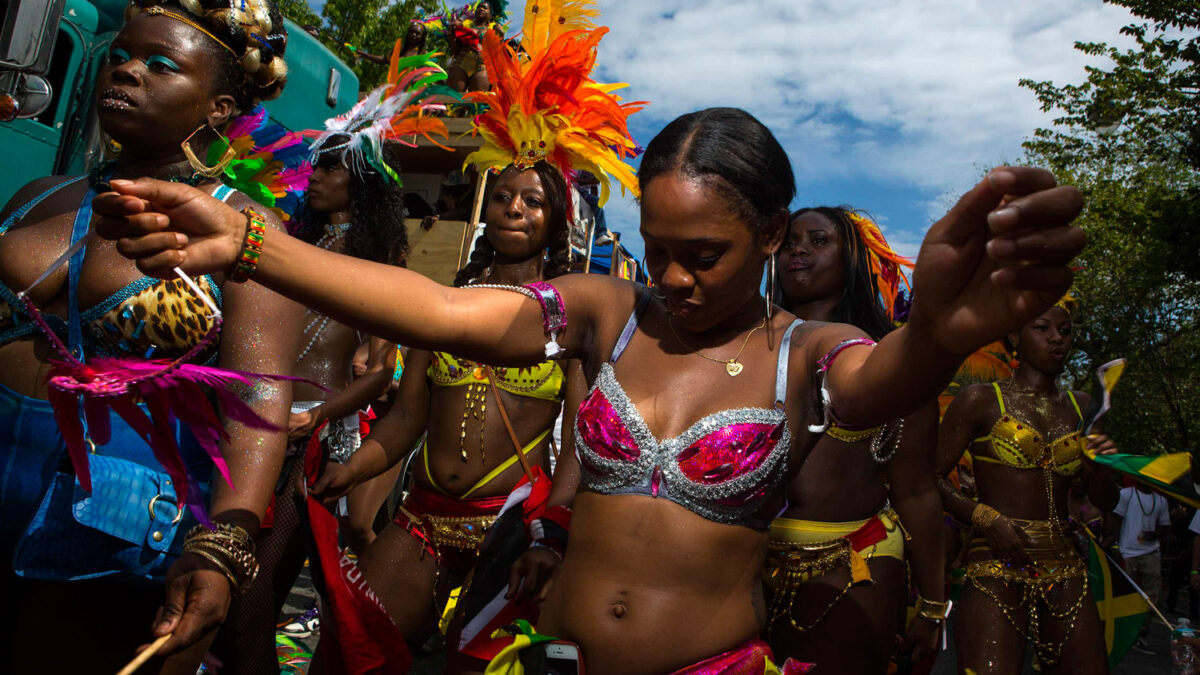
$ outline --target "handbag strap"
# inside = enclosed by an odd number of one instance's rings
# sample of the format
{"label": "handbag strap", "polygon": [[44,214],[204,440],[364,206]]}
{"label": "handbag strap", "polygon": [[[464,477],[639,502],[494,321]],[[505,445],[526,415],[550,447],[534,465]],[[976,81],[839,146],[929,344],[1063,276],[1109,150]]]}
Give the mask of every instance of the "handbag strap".
{"label": "handbag strap", "polygon": [[531,484],[535,481],[535,477],[532,468],[526,458],[521,444],[510,421],[507,411],[499,390],[495,383],[495,374],[490,366],[483,366],[489,385],[494,397],[504,425],[515,450],[516,456]]}
{"label": "handbag strap", "polygon": [[[78,299],[78,287],[86,246],[79,249],[71,258],[68,264],[68,348],[77,360],[84,361],[81,314]],[[89,186],[77,211],[72,228],[70,245],[74,246],[88,232],[93,211],[91,202],[98,194],[94,187]]]}

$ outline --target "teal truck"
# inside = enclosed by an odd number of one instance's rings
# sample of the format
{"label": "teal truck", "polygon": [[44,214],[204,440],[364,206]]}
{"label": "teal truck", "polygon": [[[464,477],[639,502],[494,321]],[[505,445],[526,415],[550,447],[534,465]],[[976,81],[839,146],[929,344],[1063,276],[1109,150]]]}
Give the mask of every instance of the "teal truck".
{"label": "teal truck", "polygon": [[[0,0],[0,154],[0,205],[4,204],[26,182],[45,175],[85,173],[101,156],[104,142],[94,112],[94,85],[108,47],[122,23],[127,0]],[[357,101],[359,81],[351,69],[316,39],[290,20],[286,21],[289,37],[286,56],[289,67],[288,85],[280,97],[265,104],[272,120],[289,130],[322,127],[324,119],[347,110]]]}

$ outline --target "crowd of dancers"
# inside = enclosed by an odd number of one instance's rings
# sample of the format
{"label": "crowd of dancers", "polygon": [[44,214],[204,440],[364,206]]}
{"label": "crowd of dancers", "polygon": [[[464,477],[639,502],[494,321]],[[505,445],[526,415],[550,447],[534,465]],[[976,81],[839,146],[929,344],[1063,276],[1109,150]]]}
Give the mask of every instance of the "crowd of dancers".
{"label": "crowd of dancers", "polygon": [[[221,673],[276,672],[275,621],[306,557],[320,567],[323,627],[310,672],[402,672],[433,632],[444,632],[449,671],[669,673],[885,673],[892,659],[929,667],[948,621],[946,519],[961,536],[968,580],[955,613],[958,669],[978,673],[1018,673],[1030,641],[1044,672],[1107,672],[1107,651],[1066,508],[1074,484],[1102,511],[1117,506],[1117,484],[1091,457],[1116,450],[1104,433],[1077,431],[1090,397],[1058,385],[1071,345],[1070,261],[1083,247],[1080,194],[1039,169],[1006,166],[992,171],[927,232],[905,303],[903,259],[866,215],[849,207],[789,209],[796,192],[791,160],[764,124],[740,109],[716,108],[680,115],[645,145],[637,175],[626,162],[640,151],[625,122],[643,104],[624,102],[590,72],[603,34],[589,6],[528,0],[520,49],[483,30],[478,53],[491,85],[467,98],[486,107],[475,123],[486,144],[467,161],[491,175],[483,201],[484,232],[451,288],[404,268],[408,252],[393,135],[428,131],[422,81],[387,89],[350,123],[344,117],[313,142],[313,176],[289,230],[277,215],[225,184],[191,147],[286,86],[286,37],[280,12],[266,0],[134,0],[96,85],[99,125],[122,151],[87,177],[46,176],[22,188],[5,208],[0,233],[0,520],[6,673],[74,672],[84,653],[93,671],[114,672],[152,639],[157,672],[194,674],[205,654]],[[580,170],[638,194],[649,286],[570,271],[571,186]],[[938,397],[968,354],[1006,339],[1019,362],[1010,380],[962,388],[939,423]],[[115,364],[152,364],[117,393],[95,389]],[[410,473],[403,500],[384,527],[373,521],[396,480]],[[974,494],[962,492],[954,470],[965,450],[974,457]],[[203,388],[222,378],[236,379],[232,397]],[[204,428],[208,398],[217,398],[223,418]]]}

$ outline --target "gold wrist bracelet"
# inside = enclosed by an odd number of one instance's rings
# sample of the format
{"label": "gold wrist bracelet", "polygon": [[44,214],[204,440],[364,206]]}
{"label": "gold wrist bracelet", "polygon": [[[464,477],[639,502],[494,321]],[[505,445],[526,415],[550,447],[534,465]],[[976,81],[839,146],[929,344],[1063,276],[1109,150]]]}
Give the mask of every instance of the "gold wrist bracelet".
{"label": "gold wrist bracelet", "polygon": [[945,621],[948,617],[952,604],[949,600],[942,602],[928,600],[918,594],[915,609],[916,614],[922,618],[936,622]]}
{"label": "gold wrist bracelet", "polygon": [[978,530],[983,531],[989,528],[1001,515],[997,510],[983,503],[979,503],[972,512],[971,517],[973,523]]}

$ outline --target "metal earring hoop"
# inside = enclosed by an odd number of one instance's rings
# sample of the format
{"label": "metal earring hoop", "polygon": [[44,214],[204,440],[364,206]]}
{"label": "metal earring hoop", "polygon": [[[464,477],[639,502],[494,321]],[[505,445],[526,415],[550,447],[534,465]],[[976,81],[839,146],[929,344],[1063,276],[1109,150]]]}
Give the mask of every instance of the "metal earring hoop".
{"label": "metal earring hoop", "polygon": [[768,277],[766,317],[768,321],[772,320],[774,300],[773,302],[776,280],[776,266],[775,255],[769,255],[768,268]]}

